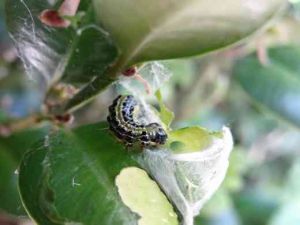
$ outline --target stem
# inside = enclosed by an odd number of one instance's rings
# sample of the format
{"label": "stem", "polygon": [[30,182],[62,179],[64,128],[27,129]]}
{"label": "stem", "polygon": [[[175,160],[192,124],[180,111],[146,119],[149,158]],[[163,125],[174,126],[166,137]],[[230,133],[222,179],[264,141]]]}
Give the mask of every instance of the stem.
{"label": "stem", "polygon": [[194,217],[193,212],[190,207],[189,205],[188,207],[183,218],[183,224],[181,225],[194,225]]}
{"label": "stem", "polygon": [[266,44],[265,44],[263,39],[261,38],[257,41],[256,46],[256,51],[259,62],[264,66],[268,65],[270,62],[267,49]]}
{"label": "stem", "polygon": [[104,90],[112,83],[116,80],[115,79],[110,77],[109,77],[105,79],[102,77],[97,77],[95,80],[90,83],[85,87],[69,101],[68,100],[67,104],[57,111],[61,113],[62,114],[67,113],[71,113],[78,109],[89,102],[94,99],[94,97]]}
{"label": "stem", "polygon": [[152,89],[150,85],[147,80],[145,80],[140,74],[136,74],[132,77],[134,78],[143,84],[143,85],[145,89],[147,94],[150,95],[153,93]]}
{"label": "stem", "polygon": [[25,129],[31,128],[40,123],[44,121],[48,121],[52,119],[49,117],[44,116],[40,114],[34,114],[27,117],[25,118],[12,121],[10,121],[4,124],[0,124],[0,136],[8,136],[12,134],[13,133],[21,131]]}
{"label": "stem", "polygon": [[88,84],[74,96],[71,100],[67,102],[65,106],[64,106],[58,111],[69,113],[71,113],[75,111],[84,105],[90,102],[97,95],[101,92],[112,83],[114,82],[121,73],[124,68],[124,62],[121,57],[112,67],[107,70],[105,77],[101,76],[96,77],[95,79]]}
{"label": "stem", "polygon": [[190,215],[188,215],[185,219],[184,224],[182,225],[194,225],[194,217]]}

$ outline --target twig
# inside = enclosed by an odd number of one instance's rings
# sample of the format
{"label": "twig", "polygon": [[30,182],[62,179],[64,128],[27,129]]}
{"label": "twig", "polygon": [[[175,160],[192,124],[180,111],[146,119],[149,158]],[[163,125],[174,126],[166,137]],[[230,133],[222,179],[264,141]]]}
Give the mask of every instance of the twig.
{"label": "twig", "polygon": [[50,121],[53,120],[52,118],[48,116],[44,116],[40,114],[33,114],[28,117],[20,119],[10,121],[3,124],[0,124],[0,136],[5,136],[3,137],[9,136],[14,133],[30,128],[31,128],[42,122],[46,121]]}
{"label": "twig", "polygon": [[260,63],[264,66],[268,65],[270,62],[268,54],[268,52],[265,42],[264,44],[264,40],[261,38],[259,38],[256,43],[256,51],[257,57]]}

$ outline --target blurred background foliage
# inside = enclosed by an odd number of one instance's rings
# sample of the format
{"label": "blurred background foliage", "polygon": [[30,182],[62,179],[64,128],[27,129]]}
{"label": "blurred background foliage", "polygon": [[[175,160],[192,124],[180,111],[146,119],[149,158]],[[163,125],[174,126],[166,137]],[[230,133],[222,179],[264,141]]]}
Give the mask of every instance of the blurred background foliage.
{"label": "blurred background foliage", "polygon": [[[300,131],[300,18],[300,1],[292,0],[288,12],[263,33],[258,34],[237,46],[196,58],[167,61],[162,62],[173,73],[173,77],[163,90],[163,95],[169,107],[176,115],[174,127],[180,127],[188,125],[199,125],[218,131],[224,125],[231,127],[235,141],[235,148],[230,159],[230,167],[223,185],[206,205],[197,220],[197,225],[266,225],[300,225],[300,219]],[[37,110],[39,103],[39,89],[37,84],[26,76],[5,27],[3,12],[3,0],[0,4],[0,123],[12,119],[22,118]],[[29,131],[22,131],[0,139],[0,225],[2,215],[7,214],[23,218],[25,211],[21,205],[16,186],[19,161],[23,151],[45,132],[45,128],[33,128]],[[76,113],[75,126],[105,119],[107,108],[115,91],[115,87],[111,87],[90,104]],[[7,136],[6,129],[0,127],[1,136]],[[266,57],[265,49],[268,53]]]}

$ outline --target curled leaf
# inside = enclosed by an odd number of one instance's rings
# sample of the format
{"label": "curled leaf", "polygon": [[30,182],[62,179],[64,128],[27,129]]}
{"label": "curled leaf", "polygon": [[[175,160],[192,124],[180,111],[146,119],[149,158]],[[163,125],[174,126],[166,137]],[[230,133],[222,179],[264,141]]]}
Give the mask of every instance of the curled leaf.
{"label": "curled leaf", "polygon": [[222,132],[222,137],[214,137],[209,145],[204,150],[192,153],[174,154],[167,150],[161,150],[155,151],[147,150],[137,159],[140,163],[155,179],[160,185],[169,198],[175,205],[182,215],[185,225],[189,225],[193,224],[193,219],[199,212],[203,205],[213,194],[218,188],[224,179],[228,166],[228,159],[233,146],[233,142],[230,130],[225,127]]}
{"label": "curled leaf", "polygon": [[169,142],[171,146],[175,153],[183,153],[194,152],[198,152],[208,147],[211,143],[213,139],[213,135],[207,130],[203,128],[195,126],[196,127],[189,127],[180,129],[173,131],[170,132],[169,136]]}

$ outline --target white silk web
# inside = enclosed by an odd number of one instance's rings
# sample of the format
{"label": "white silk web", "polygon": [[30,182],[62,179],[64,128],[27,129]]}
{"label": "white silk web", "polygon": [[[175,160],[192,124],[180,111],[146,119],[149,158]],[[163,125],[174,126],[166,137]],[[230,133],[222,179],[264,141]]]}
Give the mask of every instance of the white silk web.
{"label": "white silk web", "polygon": [[[229,128],[224,126],[221,137],[214,137],[209,146],[205,149],[199,149],[199,152],[176,154],[170,149],[146,149],[141,155],[137,156],[137,160],[150,175],[154,178],[164,191],[170,200],[174,204],[181,214],[183,219],[183,225],[193,225],[194,217],[198,215],[205,202],[211,197],[221,184],[226,174],[229,162],[228,161],[233,145],[232,135]],[[139,73],[149,84],[153,92],[161,88],[164,83],[171,77],[171,72],[166,69],[162,64],[155,62],[147,64],[140,68]],[[141,101],[146,113],[144,113],[147,122],[160,121],[160,120],[149,105],[145,101],[147,94],[142,84],[138,81],[129,77],[123,77],[119,83],[126,91],[132,94]]]}
{"label": "white silk web", "polygon": [[227,127],[223,127],[223,138],[215,138],[209,147],[201,151],[193,153],[177,154],[172,153],[169,149],[165,149],[156,151],[150,150],[145,150],[142,155],[138,159],[139,163],[152,175],[180,212],[183,218],[183,225],[193,225],[194,216],[198,215],[203,205],[214,193],[218,189],[224,178],[229,164],[228,159],[233,146],[232,136],[230,131]]}
{"label": "white silk web", "polygon": [[[150,62],[152,63],[147,63],[141,66],[137,71],[137,72],[148,84],[151,90],[151,95],[152,95],[158,90],[162,88],[162,87],[170,78],[172,74],[171,73],[164,65],[158,62]],[[118,83],[127,91],[137,97],[142,98],[146,98],[149,94],[147,92],[147,90],[144,85],[142,85],[141,81],[138,80],[133,77],[131,77],[121,76],[119,81]]]}

